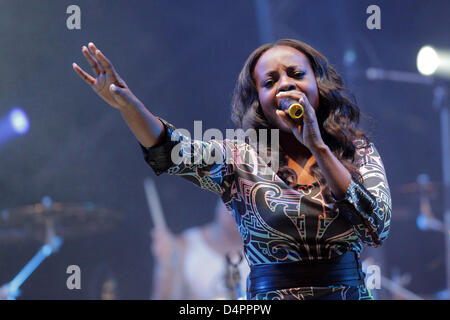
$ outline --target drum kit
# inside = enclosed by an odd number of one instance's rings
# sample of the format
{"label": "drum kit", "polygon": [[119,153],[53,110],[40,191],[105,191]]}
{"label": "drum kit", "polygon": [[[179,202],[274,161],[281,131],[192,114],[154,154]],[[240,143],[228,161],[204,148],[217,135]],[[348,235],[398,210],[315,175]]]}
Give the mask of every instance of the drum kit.
{"label": "drum kit", "polygon": [[20,287],[24,282],[48,256],[57,252],[63,244],[63,240],[77,238],[111,231],[123,218],[122,214],[113,210],[100,207],[91,202],[83,203],[65,203],[53,202],[50,197],[44,197],[41,203],[0,211],[0,243],[7,246],[30,241],[37,241],[43,244],[38,251],[19,273],[9,282],[0,287],[0,299],[14,300],[20,293]]}

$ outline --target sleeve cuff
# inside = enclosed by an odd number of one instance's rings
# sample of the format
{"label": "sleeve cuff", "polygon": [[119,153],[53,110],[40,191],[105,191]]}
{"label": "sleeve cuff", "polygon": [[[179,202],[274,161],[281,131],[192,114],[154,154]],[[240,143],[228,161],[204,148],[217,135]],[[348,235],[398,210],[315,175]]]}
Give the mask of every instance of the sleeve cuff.
{"label": "sleeve cuff", "polygon": [[175,165],[171,159],[171,154],[173,147],[179,143],[181,138],[175,130],[177,129],[173,125],[158,117],[158,118],[163,124],[165,128],[165,135],[163,138],[162,142],[155,146],[151,147],[144,147],[139,143],[140,146],[144,155],[145,160],[148,164],[158,176],[167,171],[167,170]]}
{"label": "sleeve cuff", "polygon": [[[365,213],[374,211],[377,203],[376,199],[368,192],[364,186],[357,182],[352,179],[348,188],[345,196],[343,199],[338,201],[338,204],[343,205],[347,210],[347,216],[350,221],[354,224],[359,224],[361,218],[367,220],[371,221],[372,217],[369,216]],[[358,216],[355,216],[355,212]]]}

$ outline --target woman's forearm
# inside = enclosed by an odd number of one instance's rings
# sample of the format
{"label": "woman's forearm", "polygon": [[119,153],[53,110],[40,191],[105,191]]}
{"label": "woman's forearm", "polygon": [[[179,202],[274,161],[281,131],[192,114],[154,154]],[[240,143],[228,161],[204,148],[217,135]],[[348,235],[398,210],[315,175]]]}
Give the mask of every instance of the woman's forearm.
{"label": "woman's forearm", "polygon": [[351,175],[341,162],[337,159],[331,151],[328,146],[325,146],[313,151],[312,152],[334,196],[338,200],[342,200],[345,196],[351,180]]}
{"label": "woman's forearm", "polygon": [[140,143],[145,147],[151,147],[158,144],[164,136],[165,132],[164,126],[161,121],[150,112],[141,102],[137,102],[120,109],[122,116],[129,127]]}

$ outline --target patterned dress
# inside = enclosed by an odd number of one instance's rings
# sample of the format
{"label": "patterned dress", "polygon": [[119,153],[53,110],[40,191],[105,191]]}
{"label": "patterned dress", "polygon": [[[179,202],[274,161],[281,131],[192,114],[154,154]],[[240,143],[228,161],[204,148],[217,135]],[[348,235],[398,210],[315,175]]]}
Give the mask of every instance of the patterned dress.
{"label": "patterned dress", "polygon": [[[301,185],[294,189],[286,184],[268,165],[248,143],[236,140],[216,140],[204,141],[183,139],[172,125],[161,119],[165,126],[167,134],[164,141],[157,146],[150,148],[142,148],[146,161],[158,176],[164,172],[182,177],[202,188],[220,195],[225,204],[233,215],[244,243],[244,252],[249,265],[267,264],[302,261],[314,261],[332,258],[352,250],[359,256],[364,244],[377,247],[387,238],[390,229],[391,207],[390,193],[383,165],[380,156],[372,143],[367,145],[361,140],[354,141],[357,151],[354,160],[363,179],[362,184],[352,179],[344,199],[332,204],[324,202],[322,185],[318,182],[308,185]],[[358,287],[342,286],[289,288],[256,294],[248,299],[353,299],[373,299],[370,291],[363,285]],[[178,156],[182,156],[192,161],[171,161]]]}

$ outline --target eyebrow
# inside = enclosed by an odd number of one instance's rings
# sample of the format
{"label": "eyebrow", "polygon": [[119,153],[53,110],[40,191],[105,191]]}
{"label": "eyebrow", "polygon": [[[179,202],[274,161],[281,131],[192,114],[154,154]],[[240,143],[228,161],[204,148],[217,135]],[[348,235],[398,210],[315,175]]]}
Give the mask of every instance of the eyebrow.
{"label": "eyebrow", "polygon": [[267,72],[264,76],[264,77],[271,76],[272,76],[278,72],[275,71],[271,71]]}
{"label": "eyebrow", "polygon": [[[296,65],[292,65],[285,68],[289,71],[291,71],[297,69],[305,69],[301,67],[302,66]],[[275,71],[271,71],[267,72],[264,76],[264,77],[269,76],[273,76],[271,75],[278,73]]]}

